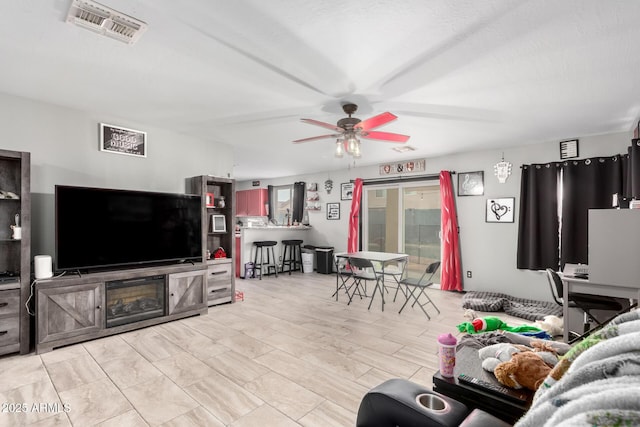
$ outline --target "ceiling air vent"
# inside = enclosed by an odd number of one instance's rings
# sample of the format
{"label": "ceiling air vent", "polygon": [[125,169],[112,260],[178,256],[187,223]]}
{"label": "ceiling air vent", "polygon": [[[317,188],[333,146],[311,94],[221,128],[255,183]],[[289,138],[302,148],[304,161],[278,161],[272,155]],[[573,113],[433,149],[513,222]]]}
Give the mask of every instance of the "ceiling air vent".
{"label": "ceiling air vent", "polygon": [[399,153],[403,153],[413,151],[417,150],[415,149],[417,148],[410,146],[406,145],[404,146],[392,147],[393,150],[399,152]]}
{"label": "ceiling air vent", "polygon": [[147,28],[147,24],[139,20],[90,0],[73,0],[68,13],[66,21],[81,27],[128,44],[134,44]]}

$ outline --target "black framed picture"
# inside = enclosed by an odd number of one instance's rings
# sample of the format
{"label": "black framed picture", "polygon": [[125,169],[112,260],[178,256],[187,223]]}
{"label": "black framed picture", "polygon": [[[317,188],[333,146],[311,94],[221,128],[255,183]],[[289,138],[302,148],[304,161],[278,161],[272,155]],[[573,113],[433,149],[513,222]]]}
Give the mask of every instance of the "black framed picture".
{"label": "black framed picture", "polygon": [[561,160],[579,157],[579,142],[579,139],[569,140],[559,142],[560,152],[560,158]]}
{"label": "black framed picture", "polygon": [[103,123],[100,123],[100,150],[106,152],[142,157],[147,157],[147,133],[142,131],[135,130]]}
{"label": "black framed picture", "polygon": [[353,196],[354,183],[348,182],[350,183],[342,183],[341,186],[341,200],[352,200]]}
{"label": "black framed picture", "polygon": [[458,196],[478,196],[484,194],[484,175],[483,171],[475,171],[473,172],[465,172],[458,174]]}
{"label": "black framed picture", "polygon": [[339,220],[340,218],[340,203],[327,203],[327,219],[330,220]]}
{"label": "black framed picture", "polygon": [[514,223],[514,212],[515,198],[511,197],[509,198],[497,198],[487,199],[486,212],[486,222],[501,223]]}

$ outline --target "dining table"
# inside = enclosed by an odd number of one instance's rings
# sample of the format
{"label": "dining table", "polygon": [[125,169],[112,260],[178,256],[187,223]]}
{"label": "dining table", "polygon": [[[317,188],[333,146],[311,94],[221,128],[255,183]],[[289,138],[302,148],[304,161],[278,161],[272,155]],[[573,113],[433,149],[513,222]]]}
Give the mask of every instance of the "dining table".
{"label": "dining table", "polygon": [[[398,288],[400,287],[399,280],[402,276],[408,260],[408,254],[402,253],[398,253],[371,251],[358,251],[354,252],[343,252],[335,253],[336,265],[338,267],[340,263],[340,259],[358,258],[370,261],[374,264],[374,273],[382,276],[380,291],[382,302],[382,311],[384,311],[384,290],[385,292],[384,278],[389,275],[393,277]],[[344,287],[345,291],[348,289],[347,284],[349,277],[341,273],[339,268],[337,268],[336,277],[336,293],[335,291],[336,301],[338,298],[338,292],[341,287]],[[369,304],[369,309],[373,301],[375,291]],[[389,266],[395,266],[391,270]],[[378,280],[375,285],[378,287]],[[379,270],[375,267],[379,266]],[[396,267],[400,264],[400,268]]]}

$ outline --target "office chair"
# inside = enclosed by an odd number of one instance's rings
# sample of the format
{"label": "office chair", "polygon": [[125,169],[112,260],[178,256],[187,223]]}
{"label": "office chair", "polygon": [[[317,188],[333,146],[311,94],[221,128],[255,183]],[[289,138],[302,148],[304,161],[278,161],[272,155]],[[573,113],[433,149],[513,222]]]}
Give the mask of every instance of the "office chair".
{"label": "office chair", "polygon": [[[624,300],[612,297],[579,293],[570,292],[568,296],[568,303],[570,308],[578,308],[583,312],[584,316],[583,331],[582,335],[572,331],[568,334],[573,337],[569,342],[574,342],[591,331],[591,322],[595,322],[600,328],[605,322],[599,321],[596,317],[591,314],[591,310],[603,310],[619,312],[625,309]],[[552,268],[547,268],[546,273],[554,301],[562,307],[564,303],[563,298],[564,285],[559,275]]]}
{"label": "office chair", "polygon": [[[372,262],[368,259],[356,258],[349,258],[349,264],[352,270],[352,277],[356,286],[356,290],[361,286],[365,286],[366,290],[366,281],[370,280],[375,281],[375,286],[368,309],[370,309],[372,303],[375,297],[376,292],[379,290],[382,298],[382,311],[384,311],[384,288],[382,275],[376,271]],[[363,281],[365,281],[365,285],[361,285]]]}
{"label": "office chair", "polygon": [[[412,307],[417,303],[430,321],[431,317],[423,307],[429,304],[433,305],[439,315],[441,312],[425,291],[426,288],[430,287],[433,283],[432,279],[439,267],[441,263],[439,260],[430,264],[426,267],[425,271],[419,279],[411,278],[407,277],[399,281],[400,285],[404,285],[407,289],[405,302],[399,311],[399,315],[412,297],[414,300]],[[418,300],[423,295],[427,300],[426,302],[422,303]],[[416,296],[415,293],[418,289],[420,290]]]}

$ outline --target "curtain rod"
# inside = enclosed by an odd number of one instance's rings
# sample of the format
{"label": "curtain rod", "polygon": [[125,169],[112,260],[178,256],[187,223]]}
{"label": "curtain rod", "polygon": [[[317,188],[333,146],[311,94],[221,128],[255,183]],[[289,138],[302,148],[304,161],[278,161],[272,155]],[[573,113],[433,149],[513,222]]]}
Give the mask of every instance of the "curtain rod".
{"label": "curtain rod", "polygon": [[[391,177],[381,178],[363,179],[363,184],[370,184],[389,183],[404,182],[419,181],[427,179],[434,179],[439,178],[439,173],[434,174],[418,175],[406,177]],[[449,171],[450,174],[456,174],[456,171]],[[350,182],[354,182],[353,178]]]}

